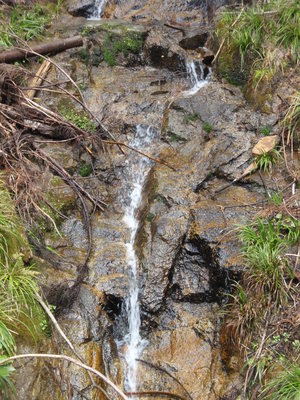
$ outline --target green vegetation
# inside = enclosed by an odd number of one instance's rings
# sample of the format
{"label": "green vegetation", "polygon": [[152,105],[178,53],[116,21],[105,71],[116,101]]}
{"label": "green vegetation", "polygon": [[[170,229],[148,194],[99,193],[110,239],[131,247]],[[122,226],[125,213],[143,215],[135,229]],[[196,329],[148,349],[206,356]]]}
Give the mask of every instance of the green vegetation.
{"label": "green vegetation", "polygon": [[148,222],[152,222],[155,218],[155,214],[151,213],[148,213],[146,217],[146,221]]}
{"label": "green vegetation", "polygon": [[[5,364],[0,367],[0,394],[2,394],[4,398],[4,400],[10,400],[10,393],[14,393],[14,386],[12,382],[10,377],[11,375],[15,370],[13,366],[9,363]],[[0,360],[3,361],[6,357],[0,356]],[[1,327],[0,329],[0,341],[1,339]]]}
{"label": "green vegetation", "polygon": [[285,281],[284,277],[286,272],[286,262],[284,258],[284,252],[287,242],[281,238],[281,222],[267,220],[269,221],[265,222],[259,218],[253,226],[248,225],[242,229],[240,235],[243,245],[243,252],[244,258],[248,266],[248,280],[250,286],[254,285],[257,294],[269,293],[273,300],[281,304],[285,298]]}
{"label": "green vegetation", "polygon": [[[44,336],[51,337],[52,335],[52,328],[51,324],[50,319],[47,314],[46,316],[45,314],[45,318],[41,320],[40,324],[39,324],[41,331],[46,335]],[[49,309],[53,314],[55,311],[57,306],[49,305]]]}
{"label": "green vegetation", "polygon": [[82,112],[79,112],[72,108],[66,108],[60,107],[60,114],[67,120],[79,128],[85,131],[91,132],[95,132],[96,130],[96,124],[88,117],[86,113]]}
{"label": "green vegetation", "polygon": [[283,198],[282,193],[281,193],[274,192],[269,195],[269,199],[268,199],[270,203],[275,205],[276,206],[280,206],[282,204],[283,200]]}
{"label": "green vegetation", "polygon": [[271,171],[274,164],[275,166],[281,157],[279,150],[274,149],[269,152],[264,152],[255,158],[254,162],[255,162],[257,168],[265,172],[267,171]]}
{"label": "green vegetation", "polygon": [[[245,8],[238,19],[238,12],[225,12],[219,22],[216,34],[220,41],[225,38],[224,48],[220,54],[218,72],[231,83],[244,86],[248,94],[260,88],[261,100],[256,96],[256,102],[265,101],[272,91],[272,86],[275,76],[282,73],[289,64],[298,62],[300,54],[300,17],[298,0],[272,0],[262,4],[258,2],[252,7]],[[232,26],[236,20],[234,27]]]}
{"label": "green vegetation", "polygon": [[269,136],[271,133],[271,127],[268,125],[267,125],[263,127],[259,130],[259,133],[263,135],[264,136]]}
{"label": "green vegetation", "polygon": [[263,394],[263,399],[284,400],[296,400],[300,398],[300,365],[291,365],[285,367],[285,370],[278,374],[278,376],[271,380],[266,387]]}
{"label": "green vegetation", "polygon": [[[279,322],[288,310],[289,304],[300,293],[296,286],[292,287],[294,273],[286,254],[289,247],[299,243],[300,235],[299,221],[288,215],[278,213],[275,217],[266,219],[259,218],[251,224],[245,225],[239,229],[239,237],[242,243],[242,253],[246,266],[240,282],[235,282],[233,286],[233,293],[228,295],[229,301],[226,313],[225,327],[229,336],[237,344],[244,355],[248,379],[246,383],[248,390],[257,390],[261,388],[262,399],[296,399],[300,393],[297,375],[299,371],[298,360],[300,356],[300,343],[297,329],[281,330]],[[270,380],[270,373],[278,363],[291,365],[286,372],[278,374],[278,367],[271,376],[276,377]],[[272,328],[267,326],[272,319]]]}
{"label": "green vegetation", "polygon": [[200,115],[197,113],[190,113],[184,116],[184,122],[185,124],[189,124],[190,122],[194,122],[200,119]]}
{"label": "green vegetation", "polygon": [[82,177],[87,177],[91,174],[93,170],[91,165],[85,163],[81,165],[79,173]]}
{"label": "green vegetation", "polygon": [[[10,356],[16,351],[15,335],[28,335],[36,339],[39,335],[40,331],[39,326],[39,321],[44,318],[44,314],[36,299],[36,295],[38,288],[36,281],[37,272],[33,270],[33,265],[28,263],[30,256],[30,251],[23,232],[23,228],[15,212],[13,203],[7,190],[2,182],[0,182],[0,357]],[[0,367],[0,394],[7,398],[11,389],[11,382],[9,377],[13,369],[10,365],[5,365]]]}
{"label": "green vegetation", "polygon": [[204,122],[203,126],[203,130],[207,133],[210,133],[213,129],[212,125],[209,123],[208,122]]}
{"label": "green vegetation", "polygon": [[126,57],[130,52],[137,54],[142,50],[143,42],[141,34],[134,32],[126,31],[125,35],[121,37],[118,35],[112,33],[108,33],[102,47],[103,55],[104,59],[108,65],[112,67],[116,65],[116,58],[119,53],[121,53]]}
{"label": "green vegetation", "polygon": [[293,96],[292,102],[285,117],[283,122],[285,127],[287,131],[287,141],[288,143],[293,142],[295,142],[298,146],[300,142],[300,92],[298,91],[294,97]]}
{"label": "green vegetation", "polygon": [[[36,4],[29,9],[18,5],[13,8],[10,15],[8,23],[1,23],[0,34],[0,46],[9,47],[14,46],[17,41],[17,37],[23,40],[28,41],[40,37],[44,32],[46,27],[52,18],[49,9],[42,7],[38,4]],[[7,16],[1,15],[0,17],[0,21],[7,21]]]}

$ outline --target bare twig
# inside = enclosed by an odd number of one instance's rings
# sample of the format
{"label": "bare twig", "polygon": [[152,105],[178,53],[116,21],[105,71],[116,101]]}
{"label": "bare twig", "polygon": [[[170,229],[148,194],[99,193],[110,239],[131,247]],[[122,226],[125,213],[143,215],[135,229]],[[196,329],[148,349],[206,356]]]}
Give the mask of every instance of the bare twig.
{"label": "bare twig", "polygon": [[146,157],[155,162],[163,165],[173,170],[174,171],[176,171],[176,169],[168,164],[168,163],[164,161],[157,158],[151,156],[141,151],[126,144],[122,142],[117,142],[113,141],[103,140],[103,143],[114,145],[117,145],[125,147],[145,157]]}
{"label": "bare twig", "polygon": [[150,362],[145,360],[139,359],[137,359],[135,360],[146,365],[159,371],[164,373],[174,380],[184,391],[188,396],[190,400],[193,400],[192,396],[190,394],[181,382],[168,371],[165,369]]}
{"label": "bare twig", "polygon": [[141,392],[126,392],[125,394],[129,396],[138,396],[136,397],[152,396],[156,397],[159,396],[164,396],[181,400],[186,400],[185,398],[177,394],[172,393],[168,392],[160,391],[143,391]]}
{"label": "bare twig", "polygon": [[112,388],[113,388],[118,395],[124,400],[129,400],[129,398],[109,379],[104,375],[97,370],[71,357],[65,355],[49,354],[42,354],[39,353],[35,354],[25,354],[17,355],[0,360],[0,365],[6,364],[12,361],[17,360],[28,358],[48,358],[53,359],[64,360],[73,363],[79,367],[91,372],[98,376],[99,378]]}

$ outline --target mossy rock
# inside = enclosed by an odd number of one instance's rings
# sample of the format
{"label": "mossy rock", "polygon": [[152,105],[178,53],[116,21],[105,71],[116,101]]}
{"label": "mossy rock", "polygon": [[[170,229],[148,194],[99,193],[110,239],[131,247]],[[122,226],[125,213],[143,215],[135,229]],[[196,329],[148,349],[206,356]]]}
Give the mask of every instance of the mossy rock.
{"label": "mossy rock", "polygon": [[73,191],[61,178],[57,176],[53,176],[50,183],[51,187],[48,194],[51,205],[58,211],[62,213],[67,213],[71,210],[73,210],[75,206],[76,199],[75,195]]}
{"label": "mossy rock", "polygon": [[[147,32],[144,27],[137,25],[130,25],[119,21],[115,22],[101,22],[99,24],[89,25],[83,28],[81,33],[90,39],[88,45],[77,53],[77,56],[87,65],[97,66],[104,60],[108,65],[112,67],[123,62],[122,61],[119,56],[121,55],[126,58],[132,54],[137,55],[142,51]],[[100,47],[93,44],[95,41],[100,44]]]}

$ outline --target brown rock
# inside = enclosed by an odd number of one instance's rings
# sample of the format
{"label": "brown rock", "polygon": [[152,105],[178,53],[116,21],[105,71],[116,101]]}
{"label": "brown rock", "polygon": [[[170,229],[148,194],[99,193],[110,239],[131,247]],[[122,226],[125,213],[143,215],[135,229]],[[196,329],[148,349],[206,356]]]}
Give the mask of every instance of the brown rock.
{"label": "brown rock", "polygon": [[263,137],[263,138],[259,140],[259,141],[254,147],[252,150],[252,154],[255,156],[258,156],[264,153],[268,153],[276,147],[276,146],[279,142],[279,138],[277,135],[273,135],[271,136]]}

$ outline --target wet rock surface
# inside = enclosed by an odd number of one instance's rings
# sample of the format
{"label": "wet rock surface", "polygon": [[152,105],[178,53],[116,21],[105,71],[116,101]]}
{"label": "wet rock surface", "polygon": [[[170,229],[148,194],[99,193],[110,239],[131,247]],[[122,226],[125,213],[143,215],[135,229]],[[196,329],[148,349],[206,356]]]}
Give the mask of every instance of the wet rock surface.
{"label": "wet rock surface", "polygon": [[[238,277],[243,266],[240,256],[240,244],[233,231],[237,225],[249,220],[257,211],[265,194],[260,178],[254,175],[218,194],[216,190],[241,175],[251,161],[253,147],[257,141],[259,128],[270,123],[276,125],[276,117],[255,112],[248,107],[239,89],[213,79],[192,96],[182,93],[192,85],[187,78],[185,63],[189,55],[184,49],[195,45],[189,43],[183,48],[178,45],[183,36],[180,31],[171,35],[168,27],[135,25],[130,28],[145,35],[144,49],[137,64],[130,64],[127,59],[122,60],[113,69],[100,60],[98,65],[87,63],[74,50],[71,60],[68,55],[58,55],[55,59],[72,72],[72,78],[81,84],[83,93],[89,107],[121,142],[130,143],[138,124],[150,125],[161,133],[146,152],[167,162],[172,169],[158,163],[153,165],[146,181],[140,209],[136,251],[139,258],[140,299],[142,311],[142,334],[148,344],[141,358],[153,365],[139,363],[139,390],[158,390],[178,393],[187,398],[187,390],[194,400],[225,398],[241,387],[238,367],[227,371],[221,360],[219,335],[222,321],[219,313],[230,280]],[[116,146],[110,146],[109,151],[100,153],[98,158],[92,161],[96,178],[82,179],[82,184],[107,202],[108,206],[102,214],[95,213],[92,218],[93,236],[93,249],[84,281],[73,304],[59,314],[59,323],[85,360],[122,386],[124,369],[124,346],[117,343],[128,332],[124,320],[124,304],[128,293],[129,283],[125,244],[129,234],[123,219],[126,202],[126,188],[127,170],[135,155],[127,149],[124,156]],[[66,192],[65,202],[71,205],[61,226],[65,238],[59,239],[47,236],[59,259],[57,270],[51,266],[51,259],[41,262],[42,273],[40,280],[46,293],[54,292],[63,281],[69,286],[76,279],[78,267],[83,263],[87,244],[86,230],[81,220],[77,200]],[[58,363],[52,366],[36,363],[17,383],[18,398],[46,399],[50,398],[80,400],[86,396],[95,399],[102,399],[103,395],[92,388],[87,374],[73,366],[60,366],[68,382],[75,388],[68,398],[64,377],[60,375],[57,385],[49,385],[48,373],[58,374]],[[110,2],[111,14],[119,18],[149,21],[151,10],[156,7],[154,17],[161,18],[162,2],[122,2],[117,6]],[[164,2],[163,7],[176,14],[176,22],[189,16],[191,21],[203,19],[203,14],[198,11],[206,6],[204,1]],[[56,146],[51,155],[58,158],[68,170],[78,175],[78,167],[85,157],[67,146],[63,150]],[[41,351],[70,353],[56,332],[41,344]],[[92,32],[92,38],[100,41],[100,48],[109,32],[124,31],[119,22]],[[156,371],[155,366],[163,369],[180,381],[186,390],[166,373]],[[48,98],[49,104],[55,108],[58,99]],[[225,1],[215,1],[213,7],[224,5]],[[109,392],[110,398],[115,398],[113,393]]]}
{"label": "wet rock surface", "polygon": [[93,0],[74,0],[76,1],[71,0],[70,2],[69,0],[67,7],[70,14],[76,17],[79,16],[87,17],[88,16],[92,13],[94,6],[95,1]]}

